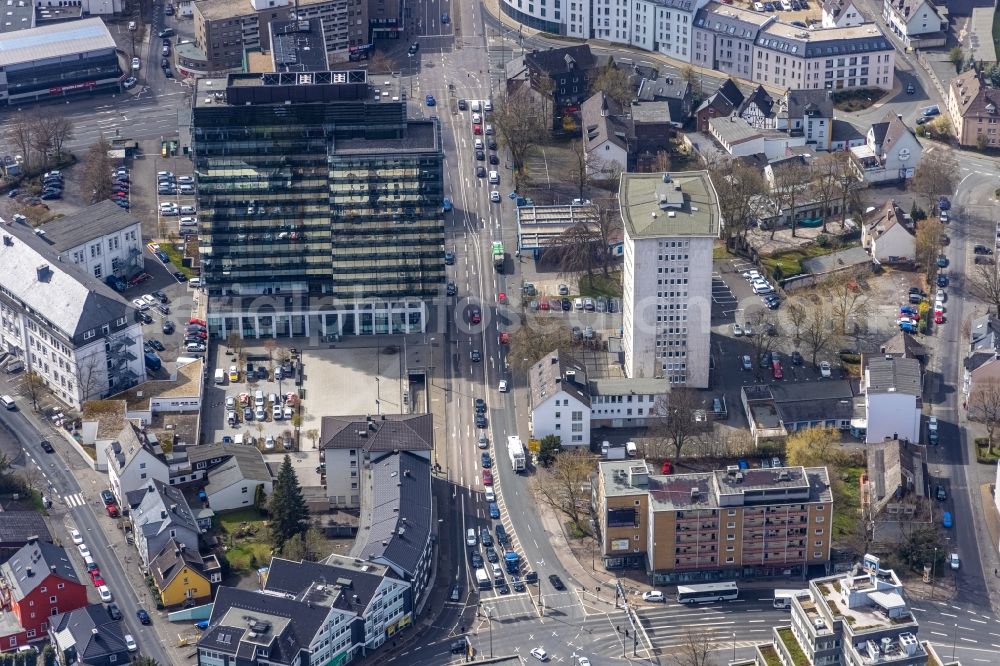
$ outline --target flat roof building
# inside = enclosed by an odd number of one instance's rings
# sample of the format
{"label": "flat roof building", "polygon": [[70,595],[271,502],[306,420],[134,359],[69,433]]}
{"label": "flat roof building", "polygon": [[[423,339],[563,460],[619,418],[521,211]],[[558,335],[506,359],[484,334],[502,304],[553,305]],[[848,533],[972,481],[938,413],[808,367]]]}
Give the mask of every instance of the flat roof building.
{"label": "flat roof building", "polygon": [[[245,337],[336,335],[413,332],[425,330],[425,299],[438,294],[444,281],[443,154],[439,121],[407,119],[405,96],[389,76],[371,81],[364,70],[299,71],[230,75],[225,79],[202,79],[197,82],[192,117],[192,149],[198,189],[202,278],[209,291],[209,327],[214,336],[237,332]],[[272,302],[268,312],[246,311],[262,298]]]}
{"label": "flat roof building", "polygon": [[117,89],[123,76],[115,43],[101,18],[87,18],[79,20],[14,31],[0,31],[0,101],[9,105],[99,90]]}
{"label": "flat roof building", "polygon": [[772,576],[801,576],[808,572],[824,571],[830,557],[833,496],[826,467],[807,468],[799,466],[743,469],[734,466],[712,472],[666,475],[655,475],[644,460],[616,460],[600,462],[594,498],[602,558],[608,568],[645,566],[653,585],[683,581]]}
{"label": "flat roof building", "polygon": [[667,378],[670,384],[699,388],[707,387],[709,378],[712,254],[714,242],[719,236],[721,223],[717,194],[706,170],[680,173],[648,174],[628,173],[622,175],[619,197],[624,230],[623,319],[623,344],[625,371],[628,377]]}

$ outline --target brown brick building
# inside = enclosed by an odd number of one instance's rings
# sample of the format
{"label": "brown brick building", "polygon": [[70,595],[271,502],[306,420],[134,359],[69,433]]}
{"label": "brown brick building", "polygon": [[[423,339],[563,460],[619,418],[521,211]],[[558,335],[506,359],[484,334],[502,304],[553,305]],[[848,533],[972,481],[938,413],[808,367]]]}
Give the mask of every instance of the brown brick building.
{"label": "brown brick building", "polygon": [[766,576],[800,576],[809,566],[824,571],[830,556],[832,519],[832,494],[826,468],[785,467],[741,470],[735,466],[712,472],[656,476],[642,459],[600,462],[593,498],[598,525],[602,557],[607,568],[645,566],[653,583],[669,583],[726,578],[752,578]]}

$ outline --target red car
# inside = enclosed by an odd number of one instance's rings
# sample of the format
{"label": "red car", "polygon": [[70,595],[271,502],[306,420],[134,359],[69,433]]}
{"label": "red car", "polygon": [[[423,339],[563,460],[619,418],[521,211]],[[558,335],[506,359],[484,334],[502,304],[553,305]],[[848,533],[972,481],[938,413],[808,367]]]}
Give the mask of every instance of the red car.
{"label": "red car", "polygon": [[539,309],[543,311],[549,311],[550,309],[550,303],[546,300],[542,299],[539,303]]}
{"label": "red car", "polygon": [[945,323],[945,317],[943,313],[939,311],[935,313],[934,320],[934,324],[941,324]]}
{"label": "red car", "polygon": [[482,481],[485,486],[492,486],[493,484],[492,472],[488,469],[482,469]]}
{"label": "red car", "polygon": [[115,518],[119,517],[119,509],[115,503],[111,503],[106,505],[106,510],[110,518]]}
{"label": "red car", "polygon": [[96,587],[99,587],[106,584],[101,575],[99,570],[95,570],[90,572],[93,585]]}
{"label": "red car", "polygon": [[482,128],[480,124],[474,124],[473,127],[473,131],[474,135],[482,135]]}
{"label": "red car", "polygon": [[500,344],[505,345],[509,344],[510,337],[508,332],[502,332],[499,336],[499,340]]}
{"label": "red car", "polygon": [[470,320],[472,324],[479,324],[481,321],[481,312],[477,309],[471,312],[470,316]]}
{"label": "red car", "polygon": [[189,325],[198,325],[202,326],[207,327],[207,323],[206,320],[197,318],[190,318],[188,324]]}

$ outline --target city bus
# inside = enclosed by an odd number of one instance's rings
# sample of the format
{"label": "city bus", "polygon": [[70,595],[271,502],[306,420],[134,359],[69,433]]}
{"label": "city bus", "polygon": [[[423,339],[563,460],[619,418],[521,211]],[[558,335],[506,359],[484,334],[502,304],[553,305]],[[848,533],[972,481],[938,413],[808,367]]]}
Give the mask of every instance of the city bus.
{"label": "city bus", "polygon": [[738,596],[738,589],[735,582],[723,582],[677,586],[677,601],[681,603],[696,603],[712,601],[735,600]]}
{"label": "city bus", "polygon": [[809,595],[810,593],[808,589],[791,590],[785,589],[778,589],[774,591],[773,607],[779,609],[790,610],[792,602],[792,598]]}

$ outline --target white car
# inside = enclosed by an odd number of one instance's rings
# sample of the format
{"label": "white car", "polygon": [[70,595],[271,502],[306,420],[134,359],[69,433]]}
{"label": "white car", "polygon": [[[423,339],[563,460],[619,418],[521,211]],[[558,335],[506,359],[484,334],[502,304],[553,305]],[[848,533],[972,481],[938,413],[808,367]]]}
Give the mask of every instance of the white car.
{"label": "white car", "polygon": [[71,537],[72,542],[77,545],[83,544],[84,542],[83,538],[80,532],[76,529],[72,529],[69,533]]}
{"label": "white car", "polygon": [[225,401],[225,405],[227,409],[235,409],[235,396],[227,396]]}
{"label": "white car", "polygon": [[177,182],[180,184],[193,184],[195,179],[191,176],[183,175],[177,177]]}
{"label": "white car", "polygon": [[269,451],[275,449],[275,440],[273,435],[268,435],[265,440],[264,448]]}
{"label": "white car", "polygon": [[176,216],[180,213],[176,206],[163,207],[161,206],[160,211],[160,215],[167,217],[172,216]]}
{"label": "white car", "polygon": [[290,406],[286,405],[283,409],[283,418],[287,420],[291,420],[294,414],[294,409]]}
{"label": "white car", "polygon": [[487,449],[489,446],[489,442],[487,436],[481,433],[478,439],[477,445],[479,449]]}
{"label": "white car", "polygon": [[134,70],[139,70],[141,66],[141,62],[139,57],[133,57],[131,61],[131,68]]}
{"label": "white car", "polygon": [[535,648],[531,649],[530,654],[538,660],[542,662],[548,662],[549,658],[546,651],[540,647]]}
{"label": "white car", "polygon": [[490,201],[496,203],[501,201],[501,197],[498,191],[496,190],[492,190],[490,194]]}
{"label": "white car", "polygon": [[142,300],[147,304],[151,306],[157,304],[158,300],[150,294],[146,294],[142,296]]}
{"label": "white car", "polygon": [[644,592],[642,596],[643,600],[649,602],[665,602],[665,596],[663,592],[658,590],[651,590],[653,591]]}
{"label": "white car", "polygon": [[467,531],[467,537],[466,542],[468,546],[476,546],[478,543],[478,539],[475,528],[469,528]]}
{"label": "white car", "polygon": [[754,329],[753,329],[751,324],[748,323],[744,325],[743,330],[743,334],[746,336],[750,336],[754,335]]}
{"label": "white car", "polygon": [[89,550],[88,546],[84,543],[78,544],[78,549],[82,557],[87,557],[91,556],[91,552]]}
{"label": "white car", "polygon": [[283,416],[282,408],[280,404],[273,404],[272,407],[272,419],[276,421],[282,420]]}
{"label": "white car", "polygon": [[579,656],[577,660],[577,666],[591,666],[591,663],[588,657],[583,656]]}
{"label": "white car", "polygon": [[743,333],[743,330],[740,324],[734,323],[732,327],[732,332],[735,337],[742,337]]}
{"label": "white car", "polygon": [[124,639],[125,645],[129,652],[135,652],[139,649],[132,635],[130,634],[125,634]]}
{"label": "white car", "polygon": [[507,392],[508,390],[508,385],[507,380],[500,380],[499,383],[498,388],[499,392]]}
{"label": "white car", "polygon": [[763,12],[764,11],[764,7],[762,3],[760,2],[754,2],[753,6],[755,10],[759,12]]}
{"label": "white car", "polygon": [[266,410],[262,407],[256,407],[254,415],[256,420],[261,421],[266,421]]}
{"label": "white car", "polygon": [[760,272],[754,269],[745,272],[741,274],[748,282],[752,282],[764,279]]}
{"label": "white car", "polygon": [[141,310],[148,310],[149,306],[142,298],[132,299],[132,303]]}
{"label": "white car", "polygon": [[181,205],[180,208],[180,213],[184,215],[194,215],[196,212],[196,207],[189,205]]}
{"label": "white car", "polygon": [[100,598],[102,602],[108,603],[114,600],[111,592],[107,585],[102,585],[97,588],[97,590]]}
{"label": "white car", "polygon": [[493,487],[487,485],[484,492],[484,497],[487,502],[496,502],[496,496]]}
{"label": "white car", "polygon": [[751,358],[749,355],[742,355],[742,366],[744,370],[752,370],[753,366]]}
{"label": "white car", "polygon": [[960,561],[959,557],[957,553],[951,553],[949,556],[949,562],[951,569],[956,570],[960,569]]}
{"label": "white car", "polygon": [[752,289],[754,293],[758,295],[772,292],[773,290],[772,286],[768,283],[764,281],[756,281],[752,283]]}
{"label": "white car", "polygon": [[832,372],[831,365],[828,361],[822,361],[819,366],[822,377],[827,378],[831,377]]}
{"label": "white car", "polygon": [[938,301],[943,302],[947,299],[946,294],[944,290],[942,289],[938,289],[936,293],[935,300]]}

